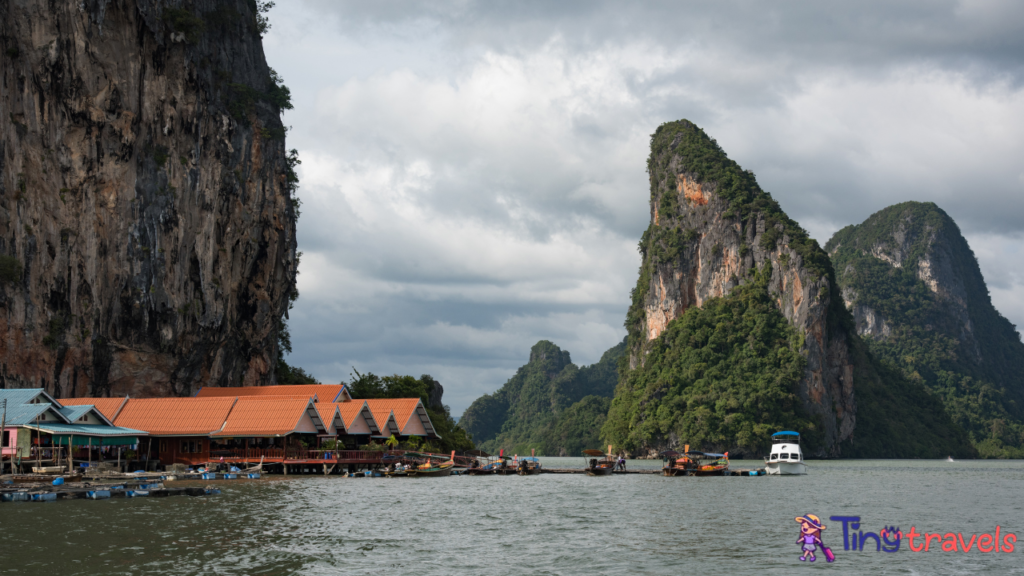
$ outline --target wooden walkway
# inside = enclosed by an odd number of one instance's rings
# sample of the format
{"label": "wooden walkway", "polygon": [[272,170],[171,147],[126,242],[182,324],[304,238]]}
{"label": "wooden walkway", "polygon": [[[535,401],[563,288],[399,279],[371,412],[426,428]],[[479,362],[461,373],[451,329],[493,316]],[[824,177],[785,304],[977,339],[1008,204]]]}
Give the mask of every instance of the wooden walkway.
{"label": "wooden walkway", "polygon": [[[731,469],[720,475],[725,476],[760,476],[765,475],[765,469]],[[586,474],[586,470],[581,468],[546,468],[541,472],[549,474]],[[656,475],[662,475],[663,471],[660,469],[655,470],[651,469],[631,470],[624,470],[626,471],[619,470],[611,472],[614,475],[639,474]]]}

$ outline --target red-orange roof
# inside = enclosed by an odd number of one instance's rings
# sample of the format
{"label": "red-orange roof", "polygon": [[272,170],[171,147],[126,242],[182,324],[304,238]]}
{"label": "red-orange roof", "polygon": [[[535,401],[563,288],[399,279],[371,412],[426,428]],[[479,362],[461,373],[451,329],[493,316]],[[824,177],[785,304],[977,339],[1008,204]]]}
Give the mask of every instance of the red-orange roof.
{"label": "red-orange roof", "polygon": [[342,434],[345,430],[344,422],[339,413],[338,405],[334,403],[317,403],[315,406],[326,429],[327,433]]}
{"label": "red-orange roof", "polygon": [[105,417],[109,420],[113,421],[119,410],[126,401],[127,397],[122,398],[63,398],[58,400],[61,405],[70,406],[93,405]]}
{"label": "red-orange roof", "polygon": [[321,384],[313,385],[289,385],[234,387],[204,387],[199,390],[195,397],[199,398],[220,397],[277,396],[297,396],[316,397],[316,402],[333,402],[342,400],[346,395],[344,391],[345,386],[341,384],[333,385]]}
{"label": "red-orange roof", "polygon": [[403,398],[399,399],[371,399],[366,401],[372,411],[376,415],[379,410],[381,414],[389,412],[393,412],[396,423],[400,431],[405,430],[407,424],[410,418],[416,414],[416,410],[421,401],[419,398]]}
{"label": "red-orange roof", "polygon": [[367,399],[366,402],[375,419],[381,435],[388,436],[394,433],[391,428],[389,422],[393,423],[394,427],[399,429],[399,434],[401,430],[390,404],[384,404],[391,400],[375,399]]}
{"label": "red-orange roof", "polygon": [[205,436],[220,429],[225,422],[235,403],[237,398],[174,398],[129,399],[114,420],[114,425],[144,431],[152,435],[187,436],[200,435]]}
{"label": "red-orange roof", "polygon": [[355,400],[351,402],[339,402],[335,403],[341,415],[341,419],[345,421],[345,429],[350,429],[363,410],[367,410],[367,425],[370,426],[370,432],[372,435],[375,428],[380,432],[380,426],[374,418],[374,415],[367,406],[367,400]]}
{"label": "red-orange roof", "polygon": [[213,436],[268,436],[285,435],[297,431],[305,417],[311,418],[316,426],[315,432],[321,432],[325,430],[315,406],[308,398],[267,398],[239,397],[223,428]]}

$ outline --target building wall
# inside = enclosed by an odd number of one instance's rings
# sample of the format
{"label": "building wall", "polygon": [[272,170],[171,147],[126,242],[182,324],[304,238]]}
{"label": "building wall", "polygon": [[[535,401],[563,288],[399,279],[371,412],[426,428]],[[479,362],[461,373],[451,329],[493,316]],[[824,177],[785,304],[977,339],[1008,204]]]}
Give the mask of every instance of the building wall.
{"label": "building wall", "polygon": [[[8,433],[9,437],[7,443],[3,445],[2,454],[8,457],[12,456],[16,453],[16,449],[19,445],[19,429],[17,428],[8,427],[3,430]],[[27,439],[25,439],[26,447],[28,446]]]}
{"label": "building wall", "polygon": [[402,431],[402,435],[407,435],[426,436],[427,434],[419,415],[414,412],[407,422],[405,427]]}
{"label": "building wall", "polygon": [[195,436],[191,437],[170,437],[154,438],[153,442],[157,443],[159,459],[164,466],[176,463],[191,465],[201,464],[210,461],[210,441],[207,437]]}

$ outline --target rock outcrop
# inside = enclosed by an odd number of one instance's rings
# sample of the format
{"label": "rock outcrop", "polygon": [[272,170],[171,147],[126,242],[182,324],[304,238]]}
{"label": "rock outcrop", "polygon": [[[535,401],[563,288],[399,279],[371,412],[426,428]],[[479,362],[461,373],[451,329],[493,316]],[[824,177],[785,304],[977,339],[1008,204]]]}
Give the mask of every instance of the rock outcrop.
{"label": "rock outcrop", "polygon": [[885,358],[944,401],[952,420],[967,429],[982,455],[1018,457],[1024,455],[1024,379],[1019,370],[1024,361],[1024,347],[1014,326],[994,309],[975,256],[954,221],[934,203],[906,202],[876,212],[863,223],[839,230],[827,244],[847,306],[852,310],[859,335],[864,336],[875,354]]}
{"label": "rock outcrop", "polygon": [[605,352],[599,362],[589,366],[578,367],[571,362],[570,354],[549,341],[540,341],[532,347],[528,363],[518,369],[515,375],[498,390],[475,400],[464,412],[458,423],[472,436],[476,446],[493,453],[502,448],[525,455],[534,448],[539,456],[578,456],[583,448],[599,446],[599,435],[617,379],[616,367],[625,350],[625,341]]}
{"label": "rock outcrop", "polygon": [[828,258],[806,232],[785,216],[774,200],[759,188],[753,176],[728,159],[715,142],[688,120],[662,125],[652,137],[652,150],[649,162],[651,223],[639,245],[644,257],[627,327],[630,331],[630,369],[643,365],[648,344],[660,336],[667,326],[692,306],[700,307],[709,299],[724,296],[735,287],[751,279],[756,270],[768,265],[772,271],[768,289],[783,315],[805,337],[801,351],[807,358],[806,372],[797,389],[806,411],[819,418],[823,427],[823,454],[836,455],[838,444],[850,436],[856,423],[852,364],[849,357],[847,334],[840,317],[844,312]]}
{"label": "rock outcrop", "polygon": [[84,0],[80,2],[21,1],[0,3],[0,118],[0,362],[0,387],[42,386],[57,396],[189,395],[199,386],[271,384],[278,354],[277,333],[294,287],[296,259],[293,164],[286,152],[279,108],[289,106],[287,92],[265,62],[254,3],[244,0],[200,0],[165,2],[153,0]]}

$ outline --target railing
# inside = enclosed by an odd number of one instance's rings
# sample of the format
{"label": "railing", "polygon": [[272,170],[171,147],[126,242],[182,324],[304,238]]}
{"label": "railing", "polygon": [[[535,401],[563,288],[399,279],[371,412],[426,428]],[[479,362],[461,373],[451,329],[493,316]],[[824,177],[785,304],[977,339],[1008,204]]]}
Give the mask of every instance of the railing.
{"label": "railing", "polygon": [[[265,461],[298,460],[317,460],[330,462],[341,461],[380,462],[385,454],[400,457],[412,451],[400,450],[379,451],[375,450],[313,450],[289,448],[267,448],[259,449],[253,448],[232,449],[212,450],[208,459],[213,463],[223,457],[227,461],[235,461],[240,460],[257,461],[262,457]],[[477,459],[466,456],[455,456],[455,463],[459,466],[468,466]],[[448,460],[450,454],[429,454],[431,459],[441,461]],[[422,452],[413,452],[417,454],[427,454]]]}

